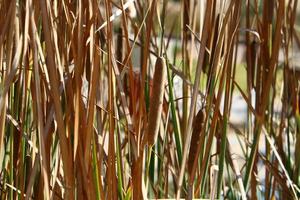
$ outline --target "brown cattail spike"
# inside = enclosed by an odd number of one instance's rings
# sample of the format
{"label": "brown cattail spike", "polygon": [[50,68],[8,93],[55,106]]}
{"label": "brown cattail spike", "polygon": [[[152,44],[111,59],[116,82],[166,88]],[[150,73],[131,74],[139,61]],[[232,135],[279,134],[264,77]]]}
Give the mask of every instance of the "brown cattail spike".
{"label": "brown cattail spike", "polygon": [[153,79],[153,83],[152,94],[150,101],[150,106],[148,118],[148,125],[146,135],[148,145],[151,146],[156,142],[157,137],[161,118],[163,101],[164,92],[164,88],[166,79],[166,66],[164,58],[160,57],[158,57],[156,61]]}
{"label": "brown cattail spike", "polygon": [[193,130],[192,135],[190,148],[188,160],[188,168],[189,174],[191,174],[193,166],[194,161],[196,157],[197,149],[200,139],[200,135],[202,132],[203,127],[204,129],[204,121],[206,116],[205,112],[205,108],[201,108],[203,109],[200,109],[195,118],[193,122]]}

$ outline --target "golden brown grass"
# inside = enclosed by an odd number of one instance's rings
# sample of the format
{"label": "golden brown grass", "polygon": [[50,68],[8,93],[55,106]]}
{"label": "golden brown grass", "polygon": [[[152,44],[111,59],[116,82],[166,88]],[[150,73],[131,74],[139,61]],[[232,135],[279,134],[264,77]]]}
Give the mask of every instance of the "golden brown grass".
{"label": "golden brown grass", "polygon": [[[0,199],[7,199],[160,199],[176,198],[267,199],[296,199],[300,197],[300,156],[296,153],[300,151],[299,76],[297,70],[298,63],[294,63],[291,58],[299,53],[298,12],[298,0],[245,1],[239,0],[224,1],[218,0],[174,2],[170,0],[162,1],[131,0],[126,1],[14,0],[1,0],[0,8]],[[235,105],[233,98],[239,94],[246,104],[247,122],[239,127],[231,122],[232,109]],[[238,77],[241,71],[245,72],[243,86]],[[246,57],[239,64],[239,57],[244,49]],[[232,147],[233,138],[237,138],[238,144]],[[175,5],[177,11],[169,11]],[[137,16],[131,15],[134,10]],[[279,101],[280,109],[276,108]]]}

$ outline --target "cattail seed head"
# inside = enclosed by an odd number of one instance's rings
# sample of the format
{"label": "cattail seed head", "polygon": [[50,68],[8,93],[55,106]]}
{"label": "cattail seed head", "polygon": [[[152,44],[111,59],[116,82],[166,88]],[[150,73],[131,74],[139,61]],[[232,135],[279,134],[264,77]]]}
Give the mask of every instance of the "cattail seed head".
{"label": "cattail seed head", "polygon": [[148,124],[146,134],[147,142],[149,146],[153,146],[156,141],[159,129],[159,127],[161,119],[163,100],[165,83],[166,81],[166,64],[164,58],[160,57],[158,57],[156,61],[153,79],[152,95],[150,101],[150,106],[148,118]]}
{"label": "cattail seed head", "polygon": [[200,109],[194,119],[193,124],[193,130],[192,135],[190,148],[188,160],[188,168],[189,174],[191,174],[193,166],[194,161],[196,158],[197,148],[199,144],[200,139],[200,135],[202,132],[203,127],[204,129],[204,121],[206,116],[205,109],[206,108],[201,108],[203,109]]}

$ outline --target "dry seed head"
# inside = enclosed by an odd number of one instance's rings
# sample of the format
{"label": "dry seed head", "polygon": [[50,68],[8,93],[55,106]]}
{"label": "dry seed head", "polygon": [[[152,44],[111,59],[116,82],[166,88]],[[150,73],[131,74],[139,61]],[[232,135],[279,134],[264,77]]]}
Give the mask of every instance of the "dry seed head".
{"label": "dry seed head", "polygon": [[156,61],[153,79],[153,82],[152,95],[150,99],[150,106],[148,118],[148,125],[146,134],[145,138],[147,138],[147,142],[149,146],[152,146],[156,141],[159,129],[159,127],[161,119],[163,100],[165,83],[166,81],[166,64],[164,58],[160,57],[158,57]]}
{"label": "dry seed head", "polygon": [[204,126],[204,121],[206,116],[205,109],[206,108],[201,108],[203,109],[200,109],[194,119],[193,124],[193,130],[192,135],[190,148],[188,162],[188,168],[189,174],[191,174],[195,157],[196,157],[197,150],[198,144],[199,146],[200,135],[202,130]]}

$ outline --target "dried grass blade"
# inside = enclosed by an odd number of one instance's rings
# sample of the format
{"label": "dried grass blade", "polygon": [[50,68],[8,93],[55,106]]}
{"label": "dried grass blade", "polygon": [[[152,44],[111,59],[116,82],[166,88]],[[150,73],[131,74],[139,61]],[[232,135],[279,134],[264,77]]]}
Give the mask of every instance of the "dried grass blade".
{"label": "dried grass blade", "polygon": [[37,119],[38,127],[38,133],[40,154],[40,163],[42,174],[44,180],[43,185],[44,183],[44,198],[48,200],[50,199],[49,190],[50,192],[49,182],[49,178],[48,174],[49,168],[47,161],[47,159],[45,147],[45,138],[43,117],[42,108],[41,90],[40,86],[41,86],[39,71],[38,60],[38,50],[36,42],[35,33],[36,32],[35,27],[33,22],[34,20],[34,16],[32,11],[31,16],[31,22],[32,20],[31,27],[33,39],[32,42],[32,47],[34,56],[34,60],[33,64],[34,68],[34,79],[35,85],[36,101],[34,101],[34,103],[36,107],[38,120]]}
{"label": "dried grass blade", "polygon": [[101,30],[102,29],[107,26],[109,20],[109,22],[112,22],[125,11],[132,5],[130,4],[133,4],[135,0],[130,0],[124,4],[122,8],[123,9],[119,9],[108,18],[110,19],[106,21],[98,28],[97,28],[95,32],[97,32]]}
{"label": "dried grass blade", "polygon": [[[113,115],[114,115],[114,100],[115,102],[114,93],[114,83],[112,65],[111,61],[112,59],[112,44],[113,36],[112,27],[111,23],[108,23],[107,30],[107,36],[108,58],[108,65],[107,63],[108,71],[108,103],[109,117],[108,121],[109,125],[109,134],[108,155],[108,163],[107,176],[108,180],[107,191],[107,198],[110,199],[117,199],[117,188],[116,180],[115,149],[115,139],[114,135],[115,127],[115,123]],[[108,22],[109,20],[108,18],[111,14],[111,2],[110,0],[106,0],[105,3],[106,18]]]}
{"label": "dried grass blade", "polygon": [[71,151],[71,147],[68,139],[67,139],[64,122],[63,113],[60,103],[60,99],[59,86],[57,74],[55,67],[56,66],[55,61],[55,55],[51,37],[50,25],[48,15],[48,11],[46,5],[46,0],[40,0],[43,27],[44,29],[46,45],[46,49],[49,57],[47,60],[47,67],[49,75],[51,89],[52,99],[54,103],[55,113],[58,130],[60,146],[62,154],[63,166],[65,175],[66,187],[66,194],[65,198],[70,199],[74,199],[74,175],[72,157]]}

